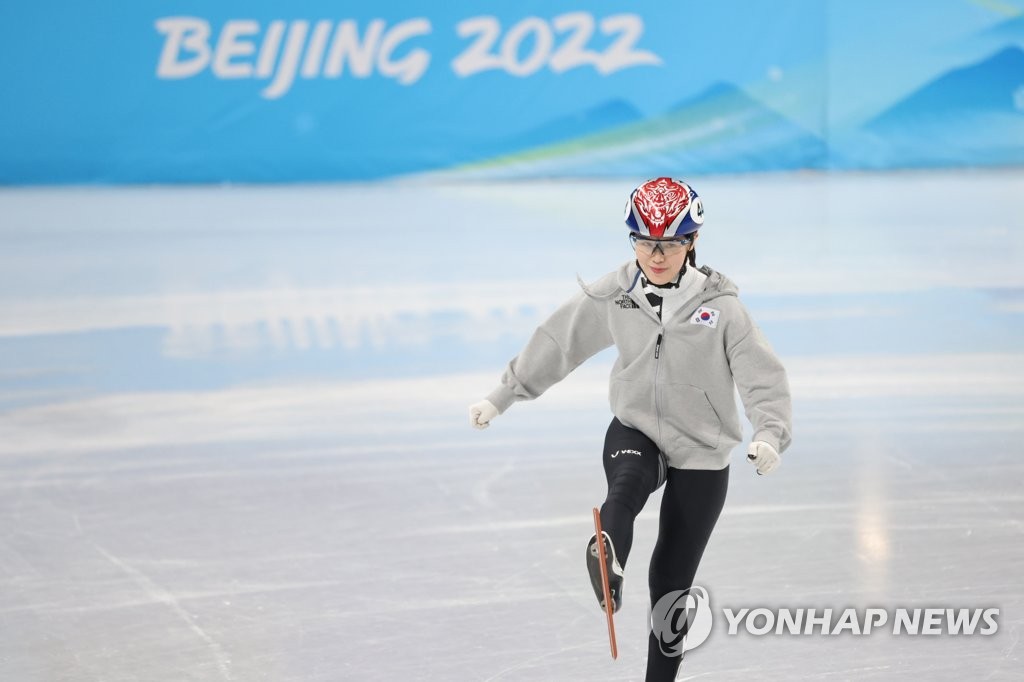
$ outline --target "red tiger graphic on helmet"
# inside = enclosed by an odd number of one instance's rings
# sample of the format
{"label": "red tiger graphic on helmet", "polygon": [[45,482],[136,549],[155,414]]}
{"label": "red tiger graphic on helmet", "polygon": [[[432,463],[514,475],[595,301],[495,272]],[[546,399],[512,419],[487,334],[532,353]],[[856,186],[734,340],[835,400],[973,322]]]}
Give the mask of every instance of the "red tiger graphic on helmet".
{"label": "red tiger graphic on helmet", "polygon": [[634,190],[627,205],[626,220],[632,231],[658,238],[686,235],[697,230],[703,222],[703,211],[696,193],[685,183],[669,177],[660,177],[645,182]]}

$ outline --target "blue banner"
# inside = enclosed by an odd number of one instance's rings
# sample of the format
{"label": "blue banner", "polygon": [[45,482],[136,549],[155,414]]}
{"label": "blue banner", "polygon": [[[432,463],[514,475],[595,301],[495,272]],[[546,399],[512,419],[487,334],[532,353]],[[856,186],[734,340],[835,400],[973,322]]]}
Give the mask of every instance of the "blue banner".
{"label": "blue banner", "polygon": [[1019,164],[1024,162],[1024,9],[1021,2],[787,0],[778,2],[585,2],[456,3],[449,7],[404,1],[361,3],[315,1],[80,3],[43,1],[7,4],[0,12],[0,74],[4,100],[0,115],[0,181],[7,183],[293,181],[363,180],[412,174],[461,178],[684,175],[819,168],[884,168]]}

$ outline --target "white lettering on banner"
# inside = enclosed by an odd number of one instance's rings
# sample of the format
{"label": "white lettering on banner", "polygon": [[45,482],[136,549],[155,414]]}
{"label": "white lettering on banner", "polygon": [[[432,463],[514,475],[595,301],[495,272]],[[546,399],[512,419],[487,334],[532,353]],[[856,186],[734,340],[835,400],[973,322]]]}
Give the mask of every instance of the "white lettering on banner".
{"label": "white lettering on banner", "polygon": [[[515,25],[508,33],[502,44],[501,53],[501,60],[510,74],[521,77],[530,75],[542,68],[549,58],[554,39],[551,29],[547,22],[537,17],[528,17]],[[533,50],[524,60],[519,61],[518,56],[522,42],[532,34],[534,38]]]}
{"label": "white lettering on banner", "polygon": [[302,77],[308,79],[314,78],[319,74],[321,65],[333,25],[332,21],[318,21],[315,27],[306,54],[301,71]]}
{"label": "white lettering on banner", "polygon": [[[169,17],[157,20],[156,25],[158,31],[166,35],[165,41],[157,67],[157,77],[167,79],[187,78],[197,74],[205,68],[210,58],[209,38],[210,32],[209,24],[204,20],[192,17]],[[182,51],[197,53],[190,59],[180,60],[179,56]]]}
{"label": "white lettering on banner", "polygon": [[[472,17],[461,22],[455,27],[459,37],[474,39],[469,45],[452,63],[452,69],[459,76],[466,77],[489,70],[502,70],[511,75],[523,77],[535,73],[546,64],[554,72],[561,73],[574,68],[592,66],[602,74],[607,75],[623,69],[643,65],[659,65],[663,62],[655,53],[634,48],[645,29],[642,18],[634,14],[621,14],[607,17],[600,22],[601,34],[618,37],[602,54],[585,48],[594,31],[595,19],[587,12],[574,12],[557,16],[551,22],[554,32],[545,20],[537,17],[528,17],[515,24],[505,35],[496,54],[494,48],[501,35],[501,26],[497,18],[490,16]],[[533,38],[532,51],[523,59],[519,59],[519,53],[528,36]],[[552,53],[555,31],[559,34],[569,32],[569,38]]]}
{"label": "white lettering on banner", "polygon": [[225,26],[219,37],[212,66],[213,73],[220,78],[224,79],[252,77],[253,65],[248,63],[230,63],[234,57],[244,57],[255,54],[256,48],[254,42],[238,40],[243,36],[256,36],[259,31],[259,24],[254,21],[234,21]]}
{"label": "white lettering on banner", "polygon": [[574,68],[589,66],[598,67],[601,61],[600,56],[596,51],[585,49],[588,43],[593,35],[596,23],[593,16],[586,12],[574,12],[561,15],[552,19],[552,24],[558,33],[564,33],[569,32],[569,37],[551,57],[548,64],[550,69],[556,73],[562,73]]}
{"label": "white lettering on banner", "polygon": [[256,50],[261,25],[251,20],[228,20],[223,26],[214,48],[210,47],[211,29],[208,20],[192,17],[166,17],[155,21],[156,28],[165,38],[157,68],[157,77],[164,79],[182,79],[197,75],[209,66],[214,76],[221,79],[256,78],[273,80],[260,94],[267,99],[278,99],[289,91],[298,75],[305,79],[341,77],[346,61],[352,76],[359,78],[371,76],[375,64],[379,74],[410,86],[422,77],[430,63],[430,54],[422,48],[415,48],[400,58],[395,57],[407,41],[431,33],[429,20],[419,18],[403,21],[387,30],[384,20],[372,20],[361,42],[355,21],[318,21],[310,32],[310,21],[270,21]]}
{"label": "white lettering on banner", "polygon": [[464,20],[457,25],[456,30],[459,36],[465,38],[475,34],[479,37],[460,55],[452,63],[453,71],[460,76],[465,76],[487,70],[502,68],[501,58],[489,52],[501,31],[500,24],[496,18],[487,15]]}
{"label": "white lettering on banner", "polygon": [[260,93],[267,99],[277,99],[287,92],[293,84],[305,40],[309,27],[309,21],[292,21],[285,38],[284,46],[275,76],[270,85]]}
{"label": "white lettering on banner", "polygon": [[600,23],[601,31],[606,35],[620,34],[618,38],[608,49],[604,54],[598,64],[598,70],[603,74],[609,74],[627,68],[643,65],[660,65],[663,61],[651,51],[633,49],[636,43],[642,35],[644,27],[643,21],[639,16],[631,14],[624,14],[607,17]]}
{"label": "white lettering on banner", "polygon": [[[432,54],[422,47],[407,47],[411,41],[433,33],[430,21],[423,17],[404,20],[389,28],[383,19],[372,19],[361,34],[356,20],[272,20],[264,28],[254,19],[235,19],[226,21],[213,41],[210,22],[198,17],[180,16],[156,19],[155,28],[165,38],[157,66],[158,79],[183,79],[198,75],[208,68],[216,79],[255,79],[271,81],[260,93],[265,99],[279,99],[291,89],[296,79],[339,78],[346,72],[353,78],[369,78],[375,72],[408,87],[422,78],[429,66]],[[523,79],[545,68],[556,74],[587,66],[604,75],[635,66],[663,64],[659,55],[636,47],[645,27],[642,18],[634,14],[616,14],[598,21],[588,12],[570,12],[547,19],[531,15],[513,24],[505,34],[496,16],[475,16],[457,23],[455,33],[471,41],[451,63],[452,72],[462,78],[493,70]],[[601,51],[587,48],[596,30],[613,40]]]}
{"label": "white lettering on banner", "polygon": [[286,28],[286,22],[279,20],[275,20],[269,26],[264,41],[261,47],[257,63],[256,72],[256,77],[262,79],[271,77],[277,56]]}
{"label": "white lettering on banner", "polygon": [[383,20],[377,19],[370,23],[362,43],[360,41],[356,22],[351,20],[339,22],[328,56],[324,72],[325,77],[338,79],[342,74],[346,61],[351,75],[357,78],[367,78],[372,74],[375,55],[386,24]]}
{"label": "white lettering on banner", "polygon": [[386,76],[396,78],[402,85],[409,85],[420,79],[428,67],[430,59],[430,54],[424,50],[419,48],[413,50],[405,57],[397,61],[392,61],[392,55],[403,42],[414,37],[431,33],[431,25],[427,19],[414,19],[400,23],[385,35],[378,58],[378,69]]}

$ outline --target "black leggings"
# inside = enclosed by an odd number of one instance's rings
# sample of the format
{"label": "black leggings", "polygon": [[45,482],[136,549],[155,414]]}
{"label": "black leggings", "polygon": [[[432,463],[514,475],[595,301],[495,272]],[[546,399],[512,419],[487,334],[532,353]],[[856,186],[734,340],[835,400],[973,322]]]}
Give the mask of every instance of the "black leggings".
{"label": "black leggings", "polygon": [[[603,529],[609,533],[621,564],[624,568],[633,540],[633,523],[649,497],[664,481],[666,485],[660,511],[658,536],[651,560],[649,573],[650,603],[652,607],[666,594],[675,590],[686,590],[691,587],[704,550],[724,504],[728,485],[728,466],[721,470],[676,469],[667,467],[663,456],[653,441],[641,432],[623,425],[618,419],[613,419],[607,431],[603,460],[609,492],[600,512]],[[649,632],[647,682],[675,679],[681,657],[664,657],[654,635]]]}

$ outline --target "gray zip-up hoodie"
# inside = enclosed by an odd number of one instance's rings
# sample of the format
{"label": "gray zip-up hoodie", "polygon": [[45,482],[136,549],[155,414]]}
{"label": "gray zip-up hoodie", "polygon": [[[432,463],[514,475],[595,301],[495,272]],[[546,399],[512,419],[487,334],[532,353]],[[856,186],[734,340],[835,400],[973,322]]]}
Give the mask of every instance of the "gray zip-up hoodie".
{"label": "gray zip-up hoodie", "polygon": [[684,469],[722,469],[729,463],[729,454],[742,437],[735,401],[735,385],[754,431],[753,439],[768,442],[781,454],[791,441],[791,401],[785,370],[738,297],[734,283],[706,266],[700,269],[707,277],[703,290],[688,301],[670,319],[661,321],[636,284],[640,271],[633,261],[588,286],[559,308],[536,331],[521,353],[510,362],[498,387],[487,397],[501,413],[516,401],[534,399],[596,353],[614,344],[620,353],[611,371],[609,396],[612,413],[624,424],[643,432],[657,444],[672,467]]}

